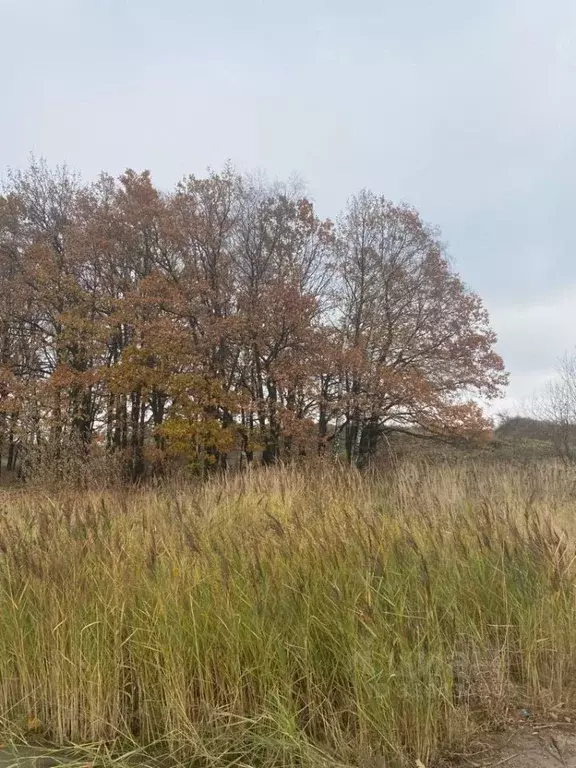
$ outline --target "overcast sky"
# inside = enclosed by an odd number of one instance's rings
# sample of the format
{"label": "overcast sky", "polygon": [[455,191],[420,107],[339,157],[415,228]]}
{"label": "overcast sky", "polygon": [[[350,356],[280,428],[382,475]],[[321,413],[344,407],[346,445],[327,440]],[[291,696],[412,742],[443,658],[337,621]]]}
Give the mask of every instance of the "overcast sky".
{"label": "overcast sky", "polygon": [[484,299],[499,337],[499,349],[512,375],[507,399],[499,407],[514,408],[543,384],[561,353],[576,346],[576,0],[274,0],[0,0],[0,22],[3,70],[0,115],[0,170],[25,165],[31,151],[54,164],[65,161],[89,179],[103,169],[117,174],[127,167],[151,170],[158,185],[170,186],[185,173],[221,167],[228,158],[241,170],[264,169],[271,178],[298,174],[306,183],[322,214],[334,216],[351,194],[364,187],[417,206],[425,219],[441,227],[457,270]]}

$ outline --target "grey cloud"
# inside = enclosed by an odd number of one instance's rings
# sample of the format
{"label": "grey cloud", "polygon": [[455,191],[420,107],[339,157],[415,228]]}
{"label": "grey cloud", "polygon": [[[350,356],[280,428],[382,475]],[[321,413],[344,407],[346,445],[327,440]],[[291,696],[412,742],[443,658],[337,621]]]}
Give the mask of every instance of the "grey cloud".
{"label": "grey cloud", "polygon": [[365,186],[417,205],[426,219],[441,226],[456,265],[465,280],[486,298],[511,376],[511,399],[549,371],[555,358],[576,341],[569,302],[547,298],[576,285],[576,233],[572,223],[576,153],[576,103],[572,97],[576,72],[576,7],[571,0],[488,0],[480,4],[455,0],[390,2],[379,0],[298,0],[286,5],[256,1],[138,0],[0,0],[4,58],[11,63],[11,76],[4,84],[0,130],[0,167],[24,165],[31,149],[54,162],[65,160],[89,178],[103,168],[116,174],[126,166],[151,168],[158,183],[169,186],[186,171],[201,173],[207,165],[218,167],[229,158],[243,169],[265,168],[272,177],[299,173],[307,182],[322,214],[334,215],[350,194]]}

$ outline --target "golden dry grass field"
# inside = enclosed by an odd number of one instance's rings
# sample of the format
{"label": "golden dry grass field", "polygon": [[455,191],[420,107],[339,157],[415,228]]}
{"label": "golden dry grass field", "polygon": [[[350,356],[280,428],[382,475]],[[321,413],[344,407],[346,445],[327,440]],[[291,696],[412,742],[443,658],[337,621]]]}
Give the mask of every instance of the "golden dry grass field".
{"label": "golden dry grass field", "polygon": [[101,755],[132,755],[192,766],[412,766],[459,759],[481,735],[529,718],[531,722],[570,721],[576,708],[576,473],[559,466],[444,466],[405,464],[393,472],[363,475],[349,470],[264,470],[222,478],[198,486],[104,492],[5,490],[0,497],[0,721],[4,741],[83,747]]}

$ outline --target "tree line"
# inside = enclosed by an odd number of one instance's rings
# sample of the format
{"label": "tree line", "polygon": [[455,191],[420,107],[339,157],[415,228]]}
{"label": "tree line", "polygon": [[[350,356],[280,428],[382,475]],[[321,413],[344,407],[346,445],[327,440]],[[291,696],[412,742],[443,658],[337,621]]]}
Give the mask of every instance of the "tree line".
{"label": "tree line", "polygon": [[221,466],[230,450],[242,450],[248,461],[260,450],[265,463],[341,450],[352,463],[373,456],[381,436],[391,429],[422,435],[472,437],[484,434],[490,427],[473,397],[499,396],[507,379],[481,299],[465,285],[452,268],[438,231],[424,222],[415,209],[367,191],[354,195],[334,221],[320,218],[307,194],[295,184],[268,183],[226,168],[200,178],[188,175],[169,192],[156,188],[149,173],[128,170],[117,179],[105,174],[87,184],[71,171],[33,160],[27,169],[10,172],[0,202],[0,459],[11,470],[24,456],[41,454],[55,461],[68,450],[86,456],[99,452],[122,457],[128,475],[135,478],[183,459],[197,466]]}

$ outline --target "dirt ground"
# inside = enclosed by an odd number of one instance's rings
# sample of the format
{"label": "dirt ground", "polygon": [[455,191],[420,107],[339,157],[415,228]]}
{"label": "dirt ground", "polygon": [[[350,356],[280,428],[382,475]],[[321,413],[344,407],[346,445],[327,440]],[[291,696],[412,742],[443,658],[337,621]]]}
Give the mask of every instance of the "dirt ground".
{"label": "dirt ground", "polygon": [[461,761],[460,768],[498,768],[503,765],[507,768],[561,768],[576,768],[576,729],[575,725],[531,726],[527,724],[512,732],[488,738],[482,743],[478,743],[478,749]]}

